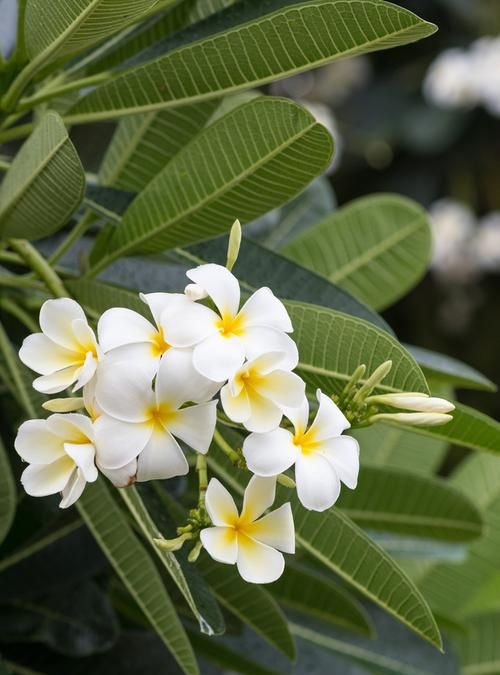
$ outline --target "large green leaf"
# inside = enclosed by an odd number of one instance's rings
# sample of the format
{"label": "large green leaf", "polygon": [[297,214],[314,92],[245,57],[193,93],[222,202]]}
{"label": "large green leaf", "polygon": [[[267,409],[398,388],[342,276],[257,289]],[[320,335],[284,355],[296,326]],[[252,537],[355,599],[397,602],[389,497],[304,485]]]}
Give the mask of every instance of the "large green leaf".
{"label": "large green leaf", "polygon": [[311,114],[288,100],[265,97],[259,97],[233,110],[208,127],[179,152],[133,202],[124,214],[121,224],[115,227],[106,243],[104,257],[93,266],[95,272],[119,257],[138,250],[155,252],[209,238],[228,230],[237,216],[244,223],[291,198],[323,170],[328,163],[332,152],[332,141],[326,129],[316,122]]}
{"label": "large green leaf", "polygon": [[13,477],[6,451],[0,437],[0,545],[8,533],[14,517],[16,506],[16,491]]}
{"label": "large green leaf", "polygon": [[367,377],[382,363],[390,359],[393,363],[391,371],[379,386],[380,391],[392,391],[396,390],[428,392],[426,381],[418,365],[398,341],[384,331],[358,318],[326,308],[293,301],[285,301],[294,329],[293,337],[299,347],[299,357],[298,371],[310,387],[320,387],[328,394],[340,391],[360,364],[365,364],[367,368]]}
{"label": "large green leaf", "polygon": [[474,617],[466,623],[467,634],[456,641],[460,657],[462,675],[498,675],[500,671],[500,613],[491,613]]}
{"label": "large green leaf", "polygon": [[196,651],[200,656],[222,669],[222,672],[239,673],[243,675],[280,675],[278,672],[253,660],[250,655],[239,649],[232,649],[226,644],[219,640],[208,638],[192,631],[188,631],[189,636]]}
{"label": "large green leaf", "polygon": [[17,154],[0,187],[0,236],[36,239],[50,235],[64,225],[80,203],[83,197],[85,182],[83,167],[61,119],[56,112],[47,113]]}
{"label": "large green leaf", "polygon": [[89,93],[70,111],[68,119],[74,122],[85,122],[139,112],[145,112],[218,97],[224,94],[264,84],[278,78],[307,70],[339,58],[409,43],[432,34],[436,28],[403,8],[380,0],[318,0],[290,5],[283,0],[245,3],[242,11],[237,3],[228,29],[169,52],[144,65],[135,67]]}
{"label": "large green leaf", "polygon": [[286,255],[321,274],[348,291],[374,309],[383,309],[403,295],[423,276],[430,258],[431,248],[431,234],[428,219],[424,210],[413,201],[399,196],[382,194],[365,197],[354,201],[307,230],[283,249]]}
{"label": "large green leaf", "polygon": [[77,504],[79,512],[118,575],[155,630],[171,652],[183,670],[189,675],[199,673],[194,653],[171,600],[152,560],[144,547],[135,536],[126,519],[117,506],[104,482],[100,479],[95,483],[89,484]]}
{"label": "large green leaf", "polygon": [[343,490],[337,506],[359,525],[366,528],[446,541],[467,541],[478,538],[482,532],[482,519],[474,504],[459,491],[449,485],[443,480],[416,475],[410,472],[397,469],[362,465],[358,486],[355,491]]}
{"label": "large green leaf", "polygon": [[[290,490],[279,489],[278,501],[290,501],[292,505],[296,534],[297,545],[326,567],[337,574],[363,594],[424,638],[440,648],[441,639],[437,625],[424,598],[413,583],[390,556],[376,544],[346,515],[336,508],[320,513],[305,510]],[[225,483],[241,494],[244,489],[241,473],[236,475],[233,465],[213,447],[209,455],[209,464]]]}

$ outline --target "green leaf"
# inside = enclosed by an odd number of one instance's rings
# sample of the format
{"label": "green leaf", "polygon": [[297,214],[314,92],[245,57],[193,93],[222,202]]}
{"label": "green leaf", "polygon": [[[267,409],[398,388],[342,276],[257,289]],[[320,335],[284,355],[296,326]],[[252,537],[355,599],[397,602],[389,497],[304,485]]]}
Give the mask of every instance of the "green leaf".
{"label": "green leaf", "polygon": [[9,460],[0,437],[0,544],[2,543],[10,528],[14,518],[16,507],[16,490]]}
{"label": "green leaf", "polygon": [[124,516],[115,503],[102,479],[87,486],[77,505],[79,512],[118,575],[157,633],[171,652],[183,671],[189,675],[199,673],[194,653],[171,600],[152,560],[142,544],[138,541]]}
{"label": "green leaf", "polygon": [[203,575],[219,601],[225,608],[236,616],[270,644],[286,655],[289,659],[294,660],[296,653],[294,641],[290,634],[287,621],[281,610],[271,595],[262,587],[249,584],[242,580],[235,568],[212,561],[205,556],[199,562]]}
{"label": "green leaf", "polygon": [[500,642],[498,638],[500,634],[500,613],[490,613],[475,617],[468,621],[466,625],[467,631],[466,635],[457,640],[457,645],[460,657],[462,675],[497,675],[500,671]]}
{"label": "green leaf", "polygon": [[210,636],[224,631],[224,623],[220,611],[215,618],[215,623],[212,623],[212,618],[204,614],[204,607],[198,606],[195,598],[177,558],[174,554],[158,548],[152,540],[163,537],[167,538],[153,519],[152,513],[146,506],[137,490],[132,486],[118,491],[120,495],[158,557],[180,591],[197,620],[201,631]]}
{"label": "green leaf", "polygon": [[281,578],[270,587],[271,592],[281,604],[290,609],[299,611],[331,624],[369,637],[374,635],[374,630],[370,618],[361,604],[349,593],[331,579],[314,568],[287,561],[285,572]]}
{"label": "green leaf", "polygon": [[68,118],[72,123],[103,119],[139,112],[146,112],[219,97],[225,94],[257,86],[325,64],[339,58],[409,43],[432,34],[436,28],[405,9],[381,0],[358,0],[352,3],[341,0],[319,0],[289,5],[282,0],[275,2],[246,5],[241,12],[238,3],[232,19],[246,22],[169,52],[146,64],[135,67],[89,93],[71,110]]}
{"label": "green leaf", "polygon": [[25,14],[25,38],[27,51],[30,58],[42,66],[62,58],[67,58],[86,49],[125,27],[135,22],[156,4],[159,0],[66,0],[59,2],[47,3],[42,0],[27,0]]}
{"label": "green leaf", "polygon": [[65,126],[57,113],[49,112],[43,118],[17,154],[0,187],[0,236],[23,238],[34,240],[50,235],[62,227],[81,202],[84,193],[85,181],[84,171],[76,151],[68,136]]}
{"label": "green leaf", "polygon": [[287,300],[285,304],[290,315],[294,329],[293,337],[299,349],[299,358],[298,371],[310,387],[320,387],[329,395],[340,391],[360,364],[365,364],[367,368],[366,378],[380,365],[390,359],[393,364],[391,371],[377,389],[383,391],[417,391],[428,393],[427,385],[423,374],[411,355],[391,336],[375,326],[355,317],[325,308]]}
{"label": "green leaf", "polygon": [[425,273],[431,255],[431,234],[427,214],[419,205],[410,200],[396,195],[383,194],[369,196],[353,201],[302,234],[283,249],[286,255],[321,274],[343,288],[374,309],[383,309],[405,294]]}
{"label": "green leaf", "polygon": [[110,284],[82,279],[74,279],[65,283],[66,287],[73,297],[86,308],[88,308],[99,314],[113,307],[126,307],[142,314],[146,317],[150,316],[148,308],[140,299],[137,292]]}
{"label": "green leaf", "polygon": [[406,471],[424,475],[434,474],[440,466],[447,451],[447,443],[440,438],[423,437],[398,427],[381,424],[376,424],[369,427],[350,430],[349,434],[355,437],[363,449],[363,455],[364,461],[377,466],[385,466],[402,469]]}
{"label": "green leaf", "polygon": [[459,542],[476,539],[482,534],[482,519],[474,504],[460,492],[441,479],[418,476],[410,472],[392,468],[385,468],[362,465],[358,485],[355,491],[343,490],[336,505],[359,525],[365,528],[398,533],[405,535]]}
{"label": "green leaf", "polygon": [[470,366],[458,360],[448,356],[419,347],[411,345],[405,345],[408,350],[415,358],[422,368],[425,374],[437,380],[441,383],[447,384],[460,388],[466,388],[490,391],[497,391],[497,386],[482,374]]}
{"label": "green leaf", "polygon": [[[332,142],[327,130],[317,123],[311,114],[288,100],[268,97],[259,97],[226,114],[193,139],[138,196],[124,214],[121,225],[115,227],[107,243],[107,253],[93,268],[94,273],[117,258],[137,250],[154,252],[209,238],[228,230],[237,216],[244,223],[291,198],[325,168],[331,156]],[[247,143],[248,138],[255,139],[252,144]]]}

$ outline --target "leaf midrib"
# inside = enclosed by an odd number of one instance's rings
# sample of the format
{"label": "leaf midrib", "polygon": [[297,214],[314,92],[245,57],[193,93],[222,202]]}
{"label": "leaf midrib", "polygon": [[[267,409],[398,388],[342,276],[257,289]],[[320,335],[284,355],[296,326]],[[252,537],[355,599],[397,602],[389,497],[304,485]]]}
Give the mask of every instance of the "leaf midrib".
{"label": "leaf midrib", "polygon": [[430,516],[424,516],[384,511],[376,511],[361,509],[355,509],[340,507],[341,511],[357,522],[365,520],[373,522],[374,521],[393,522],[412,525],[410,524],[438,527],[443,527],[447,529],[453,528],[457,530],[461,530],[473,533],[481,533],[481,527],[468,521],[456,519],[448,519],[444,517],[437,518]]}

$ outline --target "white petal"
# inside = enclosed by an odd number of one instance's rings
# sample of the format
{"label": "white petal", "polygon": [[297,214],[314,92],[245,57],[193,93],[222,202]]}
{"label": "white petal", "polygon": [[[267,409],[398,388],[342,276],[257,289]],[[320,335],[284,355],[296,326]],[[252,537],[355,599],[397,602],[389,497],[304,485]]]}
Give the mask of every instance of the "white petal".
{"label": "white petal", "polygon": [[255,390],[261,395],[271,400],[278,405],[282,407],[292,408],[300,406],[305,395],[305,383],[297,374],[280,370],[276,370],[260,380],[255,385]]}
{"label": "white petal", "polygon": [[340,437],[328,440],[323,443],[320,451],[330,462],[333,466],[340,479],[345,485],[351,489],[355,489],[357,485],[359,470],[359,445],[357,440],[349,436],[340,436]]}
{"label": "white petal", "polygon": [[245,528],[245,533],[253,539],[257,541],[287,553],[291,554],[295,553],[295,531],[293,517],[290,503],[286,503],[277,509],[264,516],[250,526]]}
{"label": "white petal", "polygon": [[302,455],[298,457],[295,466],[295,473],[298,497],[305,508],[316,511],[323,511],[334,505],[340,493],[340,481],[334,469],[327,459],[318,453],[313,453],[308,455]]}
{"label": "white petal", "polygon": [[253,476],[250,480],[245,490],[241,518],[247,522],[252,522],[260,517],[273,503],[275,498],[276,484],[276,477],[267,477]]}
{"label": "white petal", "polygon": [[342,432],[349,428],[350,424],[333,400],[318,390],[317,395],[319,406],[315,419],[311,426],[310,431],[315,440],[319,441],[340,436]]}
{"label": "white petal", "polygon": [[123,467],[116,469],[105,469],[99,465],[100,470],[116,487],[121,488],[126,487],[134,483],[136,479],[137,467],[137,460],[134,459]]}
{"label": "white petal", "polygon": [[45,394],[53,394],[61,392],[66,389],[78,379],[78,375],[81,370],[81,365],[76,366],[72,366],[48,375],[44,375],[35,379],[33,383],[34,389]]}
{"label": "white petal", "polygon": [[64,489],[70,478],[75,466],[74,462],[67,455],[49,464],[40,465],[32,464],[25,469],[21,477],[21,482],[28,495],[35,496],[46,496],[60,492]]}
{"label": "white petal", "polygon": [[83,310],[79,304],[73,300],[68,298],[59,298],[61,299],[48,300],[43,304],[40,313],[40,326],[43,332],[56,343],[71,350],[78,349],[78,344],[73,333],[72,326],[73,321],[79,319],[87,322],[85,314]]}
{"label": "white petal", "polygon": [[208,514],[212,522],[216,526],[233,526],[238,518],[238,512],[232,496],[217,478],[211,478],[206,492],[205,503]]}
{"label": "white petal", "polygon": [[244,345],[238,336],[224,337],[218,333],[209,337],[204,340],[194,348],[193,357],[193,363],[196,370],[206,377],[216,382],[222,382],[230,378],[240,368],[243,363],[245,355]]}
{"label": "white petal", "polygon": [[113,361],[105,362],[100,367],[97,379],[96,392],[96,397],[99,407],[108,415],[125,422],[142,422],[148,419],[148,412],[155,403],[150,374],[142,371],[139,364],[131,364],[124,362],[117,362]]}
{"label": "white petal", "polygon": [[62,498],[59,507],[63,509],[67,508],[75,503],[81,495],[86,485],[86,481],[82,471],[78,469],[75,469],[65,487],[62,491]]}
{"label": "white petal", "polygon": [[283,414],[282,409],[269,399],[261,396],[254,390],[248,392],[251,412],[250,417],[243,423],[246,429],[253,432],[263,433],[271,431],[278,427],[282,419]]}
{"label": "white petal", "polygon": [[252,359],[248,359],[244,366],[245,370],[251,370],[263,374],[267,374],[279,368],[283,358],[283,354],[280,352],[270,351],[267,349],[263,352],[262,352],[256,357]]}
{"label": "white petal", "polygon": [[187,306],[185,294],[175,293],[154,292],[156,293],[139,294],[141,300],[147,304],[149,308],[157,326],[160,327],[162,314],[166,311],[170,312],[176,309],[180,309],[184,306]]}
{"label": "white petal", "polygon": [[164,354],[161,360],[155,385],[156,399],[157,403],[164,403],[173,409],[177,409],[186,402],[196,402],[210,398],[216,393],[220,385],[201,375],[194,367],[192,357],[192,352],[188,350],[171,349]]}
{"label": "white petal", "polygon": [[187,474],[189,470],[189,466],[183,452],[176,441],[170,433],[155,429],[152,434],[147,444],[138,457],[137,470],[137,481],[141,482],[156,479],[166,479]]}
{"label": "white petal", "polygon": [[141,342],[137,343],[124,345],[113,349],[106,353],[104,362],[106,367],[111,367],[119,363],[126,364],[133,364],[134,368],[139,370],[152,381],[154,377],[157,373],[160,361],[160,357],[154,344],[150,342]]}
{"label": "white petal", "polygon": [[104,352],[107,352],[118,347],[135,343],[151,342],[153,336],[157,333],[157,329],[146,319],[138,313],[126,308],[113,308],[104,312],[99,320],[98,329],[99,343]]}
{"label": "white petal", "polygon": [[94,446],[90,443],[86,444],[79,444],[65,443],[64,446],[66,452],[73,460],[81,472],[87,482],[93,482],[97,480],[98,474],[97,469],[94,464],[95,450]]}
{"label": "white petal", "polygon": [[292,423],[297,434],[303,434],[306,430],[308,426],[309,410],[309,403],[306,395],[305,394],[299,406],[295,408],[283,408],[284,414]]}
{"label": "white petal", "polygon": [[243,444],[243,454],[247,463],[248,469],[253,473],[260,476],[275,476],[287,470],[295,461],[297,456],[298,450],[297,446],[293,444],[293,435],[286,429],[279,428],[270,432],[261,434],[253,433],[247,436]]}
{"label": "white petal", "polygon": [[284,557],[280,552],[270,547],[255,541],[241,534],[238,537],[238,550],[237,567],[240,574],[244,580],[250,583],[264,584],[276,581],[282,574],[284,570]]}
{"label": "white petal", "polygon": [[142,423],[136,424],[119,421],[105,415],[101,415],[94,424],[97,461],[99,465],[109,469],[118,469],[135,459],[147,444],[152,434],[152,426]]}
{"label": "white petal", "polygon": [[241,313],[245,318],[245,324],[250,326],[266,326],[280,331],[289,332],[293,332],[293,327],[290,318],[286,309],[282,302],[276,297],[270,289],[266,287],[262,287],[252,294],[242,307]]}
{"label": "white petal", "polygon": [[166,342],[175,347],[182,348],[191,347],[199,343],[210,335],[218,333],[217,325],[221,318],[214,311],[207,307],[196,303],[190,302],[189,306],[183,306],[180,310],[169,312],[162,314],[161,324]]}
{"label": "white petal", "polygon": [[167,421],[165,428],[176,437],[198,452],[204,454],[208,451],[213,438],[217,419],[216,413],[217,401],[212,401],[185,408],[176,412],[172,419]]}
{"label": "white petal", "polygon": [[233,396],[229,385],[225,385],[221,390],[220,394],[221,398],[221,402],[225,413],[232,421],[240,423],[246,422],[249,418],[251,414],[250,402],[245,388],[242,388],[237,396]]}
{"label": "white petal", "polygon": [[97,361],[92,353],[88,352],[85,357],[85,361],[78,373],[78,378],[74,386],[72,392],[76,391],[84,386],[90,382],[94,375],[96,371],[97,367]]}
{"label": "white petal", "polygon": [[72,323],[72,331],[82,351],[90,351],[95,353],[97,350],[97,342],[95,334],[92,328],[88,324],[87,319],[75,319]]}
{"label": "white petal", "polygon": [[76,413],[71,413],[67,414],[54,414],[47,418],[46,423],[49,430],[65,442],[80,443],[85,443],[92,442],[94,437],[94,432],[91,420],[87,416]]}
{"label": "white petal", "polygon": [[38,333],[27,336],[24,341],[19,353],[20,360],[31,369],[43,375],[48,375],[55,372],[73,365],[81,363],[81,354],[64,348],[54,342],[42,333]]}
{"label": "white petal", "polygon": [[234,275],[226,268],[220,265],[214,264],[206,264],[190,270],[186,274],[192,281],[202,287],[209,295],[217,307],[222,316],[227,315],[235,316],[238,312],[240,299],[240,289],[238,281]]}
{"label": "white petal", "polygon": [[46,402],[42,403],[42,407],[46,410],[55,413],[61,413],[74,412],[83,409],[85,406],[83,397],[64,397],[62,398],[56,398],[48,399]]}
{"label": "white petal", "polygon": [[65,453],[62,440],[55,436],[48,427],[46,420],[29,420],[20,425],[14,445],[17,452],[23,460],[37,464],[47,464],[65,456]]}
{"label": "white petal", "polygon": [[297,367],[298,359],[298,350],[296,344],[289,335],[268,327],[251,326],[243,330],[240,337],[244,344],[247,358],[251,360],[266,352],[281,352],[281,359],[277,366],[284,370],[292,370]]}
{"label": "white petal", "polygon": [[84,386],[83,391],[83,395],[84,407],[90,416],[94,421],[103,412],[100,408],[97,402],[96,398],[95,393],[97,382],[97,377],[94,377],[88,384]]}
{"label": "white petal", "polygon": [[238,556],[238,538],[234,528],[228,527],[210,527],[202,530],[199,536],[204,547],[212,558],[218,562],[229,564],[235,564]]}

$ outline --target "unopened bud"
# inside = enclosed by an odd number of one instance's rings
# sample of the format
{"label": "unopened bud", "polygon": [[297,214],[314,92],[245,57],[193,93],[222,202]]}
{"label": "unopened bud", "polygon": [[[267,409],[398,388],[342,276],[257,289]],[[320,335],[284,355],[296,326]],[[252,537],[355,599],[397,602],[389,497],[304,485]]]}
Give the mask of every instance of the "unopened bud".
{"label": "unopened bud", "polygon": [[376,395],[366,399],[367,403],[372,404],[385,405],[406,410],[422,412],[449,413],[455,409],[454,404],[442,398],[432,397],[425,394],[417,393],[393,393],[395,394]]}
{"label": "unopened bud", "polygon": [[84,399],[80,397],[66,397],[64,398],[57,398],[46,401],[41,405],[44,409],[54,413],[64,413],[73,412],[84,408]]}
{"label": "unopened bud", "polygon": [[290,489],[294,489],[296,486],[296,484],[294,480],[286,475],[287,474],[279,474],[277,477],[277,483],[285,487]]}
{"label": "unopened bud", "polygon": [[153,540],[156,546],[161,549],[170,552],[174,552],[180,550],[183,546],[185,542],[193,537],[192,533],[188,532],[174,539],[168,540],[167,539],[155,538]]}
{"label": "unopened bud", "polygon": [[445,424],[451,421],[454,418],[448,414],[433,412],[417,412],[413,413],[382,413],[374,415],[368,420],[371,424],[380,421],[394,422],[414,426],[436,426]]}
{"label": "unopened bud", "polygon": [[185,294],[190,300],[195,301],[202,300],[208,297],[207,291],[201,286],[197,284],[192,283],[187,285],[184,292]]}
{"label": "unopened bud", "polygon": [[202,542],[199,540],[194,546],[190,552],[188,556],[188,562],[192,563],[196,562],[201,552],[202,546]]}
{"label": "unopened bud", "polygon": [[242,237],[242,231],[240,221],[236,219],[230,231],[226,266],[229,271],[231,271],[238,258]]}
{"label": "unopened bud", "polygon": [[380,365],[376,369],[354,396],[354,401],[363,401],[366,396],[379,384],[383,381],[390,371],[392,367],[392,361],[388,360]]}

